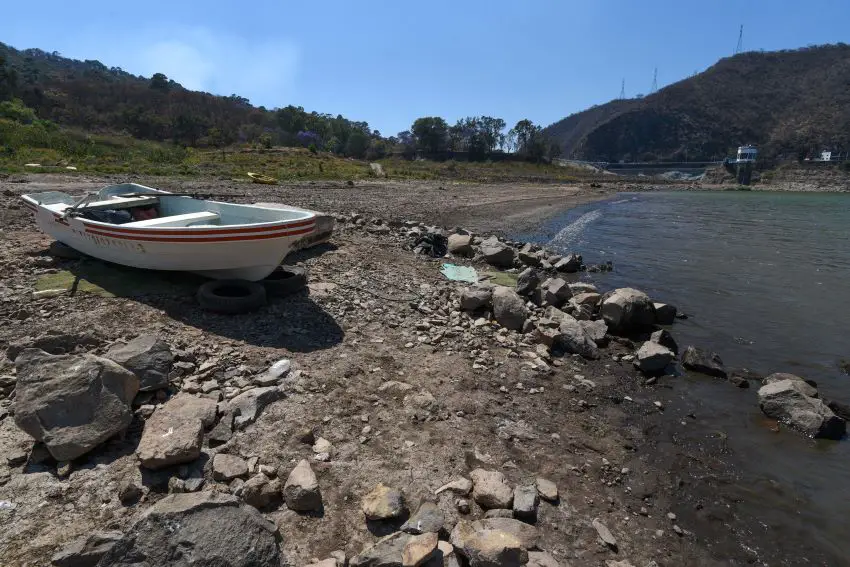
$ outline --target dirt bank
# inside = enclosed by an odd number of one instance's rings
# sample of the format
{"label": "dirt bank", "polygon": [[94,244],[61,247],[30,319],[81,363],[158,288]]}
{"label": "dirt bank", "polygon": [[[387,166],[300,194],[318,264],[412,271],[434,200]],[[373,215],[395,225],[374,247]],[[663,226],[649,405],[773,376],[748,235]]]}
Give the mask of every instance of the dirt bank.
{"label": "dirt bank", "polygon": [[[346,223],[326,246],[290,257],[309,268],[310,293],[277,300],[255,314],[228,317],[201,312],[193,299],[197,280],[187,277],[167,278],[163,289],[150,273],[133,271],[131,291],[113,286],[114,278],[93,281],[111,294],[78,293],[37,299],[31,293],[41,278],[61,272],[95,280],[90,261],[55,260],[45,252],[51,240],[35,230],[29,214],[16,206],[16,194],[57,188],[74,191],[99,188],[107,179],[36,179],[24,184],[0,183],[0,321],[0,346],[25,345],[51,334],[65,334],[72,350],[84,332],[93,337],[78,349],[102,355],[114,342],[144,333],[156,334],[191,361],[184,375],[172,374],[168,396],[197,383],[217,401],[251,385],[252,378],[278,359],[289,358],[297,369],[282,386],[287,396],[267,407],[255,422],[218,447],[205,446],[200,460],[205,490],[238,491],[239,486],[212,478],[210,462],[216,453],[228,453],[252,462],[252,470],[289,471],[302,457],[312,460],[325,502],[321,516],[302,516],[280,505],[262,511],[282,535],[281,548],[291,565],[303,565],[341,548],[350,558],[396,525],[367,524],[359,502],[379,481],[402,490],[412,512],[423,499],[435,500],[451,525],[464,518],[480,518],[485,512],[474,503],[469,514],[459,512],[454,494],[434,495],[435,489],[481,465],[504,473],[513,487],[543,476],[559,485],[561,500],[540,505],[537,522],[541,547],[567,566],[600,566],[607,560],[629,561],[636,567],[655,565],[801,564],[805,558],[818,564],[817,552],[767,537],[753,541],[753,518],[740,514],[722,487],[735,479],[722,460],[724,447],[712,440],[681,444],[668,425],[687,416],[665,416],[669,393],[663,380],[648,386],[629,363],[614,359],[633,352],[632,343],[612,341],[598,360],[550,357],[526,336],[469,318],[456,309],[460,285],[442,279],[438,262],[413,255],[404,229]],[[0,556],[4,565],[44,565],[60,546],[94,530],[123,530],[190,473],[177,466],[154,473],[141,470],[135,454],[148,408],[162,401],[148,396],[127,433],[74,462],[64,477],[53,461],[32,462],[32,440],[14,425],[10,396],[0,401],[0,455],[25,455],[0,464],[0,515],[6,528],[0,536]],[[618,188],[459,186],[443,187],[438,183],[307,184],[275,188],[225,182],[149,181],[172,190],[210,191],[247,202],[273,199],[340,213],[356,210],[382,219],[414,219],[462,226],[483,232],[532,224],[549,210],[603,197]],[[302,442],[305,428],[331,442],[328,460],[316,460],[310,445]],[[139,502],[124,505],[118,491],[128,480],[138,483],[143,495]],[[617,540],[617,552],[600,542],[592,521],[604,522]],[[12,363],[2,360],[0,376],[14,374]]]}

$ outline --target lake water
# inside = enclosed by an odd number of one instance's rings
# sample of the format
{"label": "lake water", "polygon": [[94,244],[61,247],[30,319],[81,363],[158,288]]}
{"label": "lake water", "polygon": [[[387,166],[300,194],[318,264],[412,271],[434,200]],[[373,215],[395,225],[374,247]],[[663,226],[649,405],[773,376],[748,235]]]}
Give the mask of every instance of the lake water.
{"label": "lake water", "polygon": [[[671,328],[681,348],[690,343],[719,353],[729,368],[746,368],[758,373],[789,372],[818,381],[821,397],[850,402],[850,378],[838,367],[841,359],[850,359],[850,195],[749,192],[660,192],[618,195],[615,199],[576,208],[548,221],[533,234],[513,235],[518,239],[539,242],[560,250],[581,252],[587,263],[614,262],[614,273],[586,275],[603,290],[626,286],[640,288],[655,300],[675,304],[690,317]],[[708,378],[684,376],[673,389],[685,408],[697,406],[705,426],[726,432],[734,458],[748,482],[748,498],[740,505],[758,509],[769,529],[771,523],[781,524],[834,559],[829,564],[850,564],[850,525],[845,518],[850,506],[850,441],[813,441],[786,430],[776,434],[767,427],[757,404],[756,387],[740,391],[730,384]]]}

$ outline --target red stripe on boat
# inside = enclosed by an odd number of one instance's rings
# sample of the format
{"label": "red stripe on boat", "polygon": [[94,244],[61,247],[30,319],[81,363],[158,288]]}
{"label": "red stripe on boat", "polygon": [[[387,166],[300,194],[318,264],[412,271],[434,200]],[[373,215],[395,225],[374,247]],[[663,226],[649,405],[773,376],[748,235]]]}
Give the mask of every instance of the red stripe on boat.
{"label": "red stripe on boat", "polygon": [[237,236],[221,236],[205,238],[177,238],[173,237],[122,235],[95,230],[90,227],[85,230],[88,234],[126,240],[154,242],[193,243],[209,243],[235,241],[242,241],[266,239],[279,238],[308,234],[314,231],[312,227],[297,230],[293,230],[264,234],[252,234]]}
{"label": "red stripe on boat", "polygon": [[[270,225],[239,228],[229,228],[225,225],[214,229],[209,228],[195,229],[180,227],[173,227],[169,229],[161,228],[129,228],[117,226],[103,226],[93,224],[83,221],[87,229],[100,230],[106,230],[117,233],[136,235],[150,235],[154,234],[169,235],[215,235],[238,234],[288,229],[311,226],[315,224],[315,219]],[[161,217],[165,220],[169,217]]]}

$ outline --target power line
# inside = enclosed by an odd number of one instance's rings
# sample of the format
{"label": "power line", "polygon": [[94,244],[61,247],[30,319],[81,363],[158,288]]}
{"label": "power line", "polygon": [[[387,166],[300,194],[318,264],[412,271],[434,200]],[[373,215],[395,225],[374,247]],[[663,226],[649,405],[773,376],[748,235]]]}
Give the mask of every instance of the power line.
{"label": "power line", "polygon": [[620,93],[619,98],[620,99],[622,100],[626,98],[625,93],[625,79],[623,79],[621,85],[621,89]]}
{"label": "power line", "polygon": [[736,55],[740,54],[743,50],[743,25],[740,26],[738,41],[734,54],[735,55]]}
{"label": "power line", "polygon": [[658,71],[657,66],[654,71],[651,93],[655,93],[658,89],[657,77]]}

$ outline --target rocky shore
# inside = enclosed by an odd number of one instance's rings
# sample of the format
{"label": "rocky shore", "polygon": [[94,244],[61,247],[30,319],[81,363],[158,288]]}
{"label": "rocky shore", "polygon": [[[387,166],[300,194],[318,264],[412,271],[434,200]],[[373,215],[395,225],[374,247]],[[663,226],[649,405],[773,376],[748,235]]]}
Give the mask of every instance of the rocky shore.
{"label": "rocky shore", "polygon": [[[135,291],[104,295],[82,292],[45,297],[32,294],[39,279],[65,271],[85,280],[92,260],[55,258],[48,253],[49,241],[13,203],[22,186],[1,186],[4,240],[0,243],[0,316],[6,323],[0,330],[0,455],[0,514],[7,529],[0,535],[0,555],[8,565],[75,565],[188,564],[365,566],[428,565],[648,566],[738,564],[813,556],[807,550],[751,540],[749,519],[728,513],[729,504],[704,477],[714,475],[719,485],[730,472],[711,460],[712,448],[678,448],[701,459],[667,469],[652,431],[667,426],[667,382],[675,379],[675,364],[743,386],[750,379],[725,369],[718,356],[675,344],[676,309],[629,287],[602,293],[581,277],[589,270],[602,274],[613,267],[491,236],[368,214],[340,214],[331,243],[289,257],[307,269],[309,291],[277,300],[254,314],[227,316],[203,312],[193,300],[193,284],[150,290],[145,272],[133,273]],[[785,375],[764,381],[763,411],[812,434],[833,434],[844,424],[802,379]],[[446,280],[439,270],[444,261],[474,266],[486,279],[475,285]]]}

